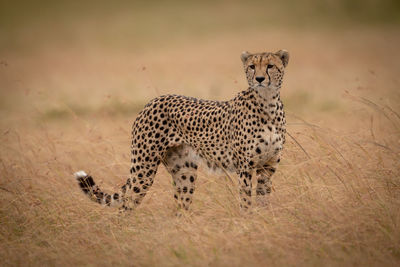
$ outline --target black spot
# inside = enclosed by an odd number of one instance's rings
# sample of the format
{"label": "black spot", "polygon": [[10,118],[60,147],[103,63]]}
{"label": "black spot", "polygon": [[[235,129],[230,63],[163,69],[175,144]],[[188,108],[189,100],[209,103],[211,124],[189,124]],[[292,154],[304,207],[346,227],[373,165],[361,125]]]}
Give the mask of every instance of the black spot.
{"label": "black spot", "polygon": [[91,187],[92,187],[96,184],[91,176],[87,176],[87,177],[80,178],[78,179],[79,183],[80,186],[85,193],[87,193]]}
{"label": "black spot", "polygon": [[140,188],[136,187],[133,188],[133,189],[135,193],[139,193],[140,192]]}
{"label": "black spot", "polygon": [[193,176],[190,176],[190,182],[192,182],[193,183],[195,179],[194,178]]}
{"label": "black spot", "polygon": [[259,154],[261,154],[261,150],[258,146],[256,149],[256,152]]}
{"label": "black spot", "polygon": [[102,192],[100,192],[96,194],[97,199],[98,203],[101,203],[102,199],[103,199],[104,193]]}
{"label": "black spot", "polygon": [[190,165],[192,168],[197,170],[197,165],[195,163],[191,162]]}
{"label": "black spot", "polygon": [[256,192],[257,195],[265,195],[265,194],[264,190],[260,189],[257,189]]}
{"label": "black spot", "polygon": [[106,201],[105,199],[107,205],[110,205],[111,199],[111,195],[107,195],[106,197]]}

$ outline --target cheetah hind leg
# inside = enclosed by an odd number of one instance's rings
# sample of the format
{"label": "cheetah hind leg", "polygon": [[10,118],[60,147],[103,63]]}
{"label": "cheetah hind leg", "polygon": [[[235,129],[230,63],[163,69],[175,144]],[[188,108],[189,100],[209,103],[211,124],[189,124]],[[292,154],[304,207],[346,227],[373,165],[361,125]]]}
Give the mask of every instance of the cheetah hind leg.
{"label": "cheetah hind leg", "polygon": [[197,171],[199,158],[191,147],[187,145],[181,145],[176,147],[171,148],[167,151],[165,159],[165,164],[168,171],[172,176],[173,180],[174,192],[174,198],[177,205],[178,211],[177,216],[181,215],[181,212],[189,209],[195,189],[195,182],[197,178]]}

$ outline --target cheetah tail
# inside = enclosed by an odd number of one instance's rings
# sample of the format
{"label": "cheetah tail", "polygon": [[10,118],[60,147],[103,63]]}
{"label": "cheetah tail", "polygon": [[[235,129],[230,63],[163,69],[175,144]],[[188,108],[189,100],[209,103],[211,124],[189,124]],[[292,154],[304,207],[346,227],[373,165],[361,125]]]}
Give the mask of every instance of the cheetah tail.
{"label": "cheetah tail", "polygon": [[79,171],[74,174],[74,175],[79,185],[83,192],[87,195],[94,201],[100,204],[111,206],[115,207],[116,205],[118,207],[122,205],[122,198],[121,194],[115,193],[111,194],[105,193],[100,189],[100,187],[95,184],[94,179],[83,171]]}

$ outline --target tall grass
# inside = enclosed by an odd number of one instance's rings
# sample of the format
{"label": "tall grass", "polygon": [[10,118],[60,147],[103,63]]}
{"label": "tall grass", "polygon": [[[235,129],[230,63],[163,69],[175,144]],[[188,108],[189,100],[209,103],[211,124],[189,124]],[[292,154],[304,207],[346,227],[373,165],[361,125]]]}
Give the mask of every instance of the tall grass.
{"label": "tall grass", "polygon": [[[77,264],[122,265],[262,265],[355,265],[397,265],[400,260],[400,152],[398,144],[400,120],[395,112],[369,101],[375,110],[370,113],[389,121],[384,128],[374,126],[358,133],[345,135],[330,129],[313,125],[289,115],[289,132],[292,138],[288,138],[283,162],[274,178],[274,188],[268,207],[255,207],[251,214],[243,216],[238,211],[236,186],[222,177],[211,176],[201,170],[191,212],[180,218],[174,216],[171,179],[161,166],[154,185],[143,203],[136,211],[120,215],[115,210],[95,205],[81,193],[71,175],[73,171],[83,167],[99,178],[104,187],[113,189],[123,181],[129,167],[127,131],[121,127],[121,122],[103,121],[101,126],[90,127],[80,120],[71,122],[68,129],[59,130],[57,126],[49,126],[44,129],[11,129],[1,133],[0,232],[0,256],[2,265],[73,265]],[[101,130],[106,125],[114,130],[112,134],[116,141],[110,143],[107,131]]]}

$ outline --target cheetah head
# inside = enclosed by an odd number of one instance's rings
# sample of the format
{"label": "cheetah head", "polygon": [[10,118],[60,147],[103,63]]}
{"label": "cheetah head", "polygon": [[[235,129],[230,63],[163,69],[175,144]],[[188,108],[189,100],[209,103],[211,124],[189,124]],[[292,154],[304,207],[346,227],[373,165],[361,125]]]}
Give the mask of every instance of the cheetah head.
{"label": "cheetah head", "polygon": [[241,57],[249,85],[254,88],[266,88],[270,89],[277,90],[281,87],[283,79],[284,74],[284,70],[288,63],[289,57],[289,53],[284,50],[280,50],[275,53],[258,53],[252,54],[246,51],[242,53]]}

